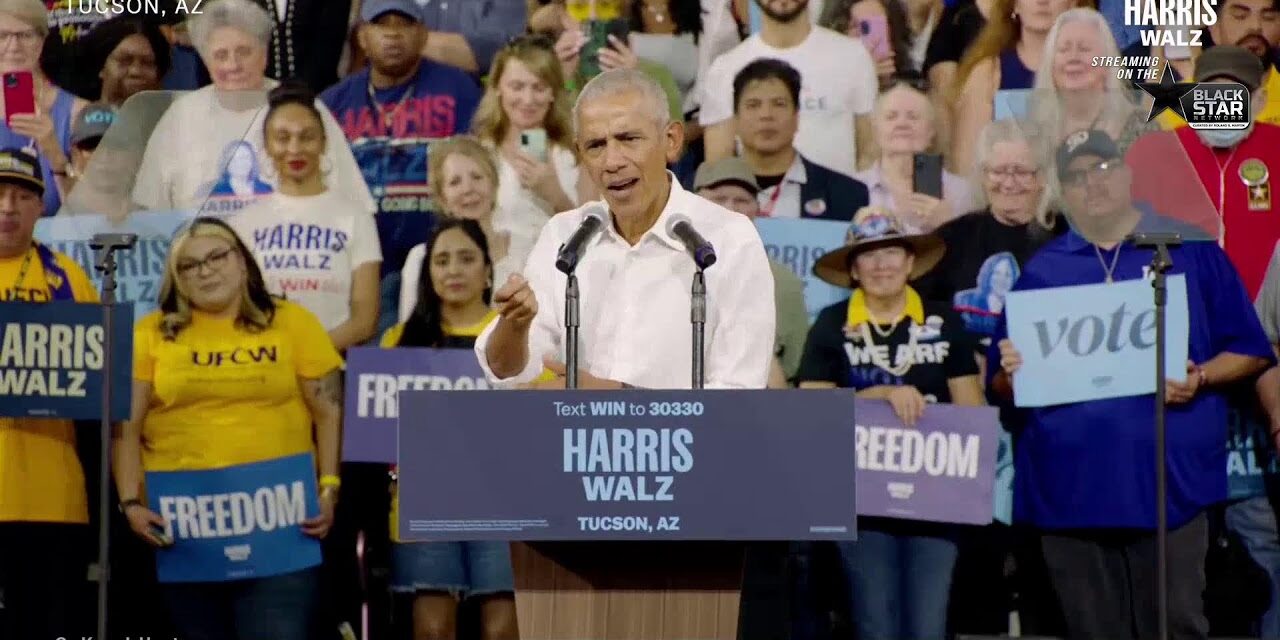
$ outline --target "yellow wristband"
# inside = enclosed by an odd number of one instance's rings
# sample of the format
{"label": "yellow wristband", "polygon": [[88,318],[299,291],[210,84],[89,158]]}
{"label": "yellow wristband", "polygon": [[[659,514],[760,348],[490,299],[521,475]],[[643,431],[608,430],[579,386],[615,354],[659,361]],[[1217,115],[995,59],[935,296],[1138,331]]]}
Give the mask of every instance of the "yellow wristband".
{"label": "yellow wristband", "polygon": [[319,486],[322,488],[332,488],[336,489],[341,487],[341,480],[339,476],[335,475],[324,475],[319,478]]}

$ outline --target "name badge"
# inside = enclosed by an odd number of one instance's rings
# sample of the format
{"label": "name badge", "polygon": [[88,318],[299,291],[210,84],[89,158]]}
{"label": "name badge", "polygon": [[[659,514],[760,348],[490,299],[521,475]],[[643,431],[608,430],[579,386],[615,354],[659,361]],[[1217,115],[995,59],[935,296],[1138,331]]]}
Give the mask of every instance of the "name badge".
{"label": "name badge", "polygon": [[1242,162],[1239,168],[1239,175],[1246,188],[1246,193],[1249,211],[1270,211],[1272,207],[1268,168],[1260,159],[1251,158]]}

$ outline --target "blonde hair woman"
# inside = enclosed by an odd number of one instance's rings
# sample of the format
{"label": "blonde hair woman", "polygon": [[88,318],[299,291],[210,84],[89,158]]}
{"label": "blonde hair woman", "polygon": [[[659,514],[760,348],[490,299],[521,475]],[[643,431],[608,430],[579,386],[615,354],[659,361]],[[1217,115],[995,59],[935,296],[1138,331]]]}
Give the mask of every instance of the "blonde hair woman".
{"label": "blonde hair woman", "polygon": [[[487,242],[486,254],[493,264],[494,282],[501,283],[522,266],[509,259],[509,234],[494,229],[495,208],[499,182],[497,165],[491,153],[476,138],[469,136],[456,136],[433,145],[429,163],[429,185],[444,219],[475,220],[483,232]],[[406,322],[413,312],[419,296],[419,283],[427,253],[426,242],[414,247],[409,253],[402,271],[399,312],[399,321]]]}
{"label": "blonde hair woman", "polygon": [[573,149],[570,99],[558,59],[545,43],[536,38],[520,38],[497,53],[487,81],[486,89],[472,122],[472,132],[493,151],[498,169],[498,194],[493,228],[510,235],[510,252],[517,265],[521,266],[543,226],[551,215],[571,209],[588,199],[587,181],[581,178]]}
{"label": "blonde hair woman", "polygon": [[[158,310],[139,320],[134,331],[132,416],[118,432],[113,444],[115,483],[121,499],[120,507],[136,536],[157,547],[165,543],[151,529],[166,521],[146,506],[144,472],[211,470],[308,453],[315,455],[318,475],[320,514],[301,523],[303,533],[324,539],[332,524],[337,498],[342,388],[339,356],[319,320],[302,306],[272,297],[249,250],[224,221],[200,217],[174,239],[167,261]],[[280,640],[304,640],[313,637],[310,627],[317,606],[319,566],[291,573],[215,583],[167,583],[161,588],[181,637],[197,640],[234,637],[269,637]],[[270,357],[209,367],[213,355],[229,352],[268,353]]]}

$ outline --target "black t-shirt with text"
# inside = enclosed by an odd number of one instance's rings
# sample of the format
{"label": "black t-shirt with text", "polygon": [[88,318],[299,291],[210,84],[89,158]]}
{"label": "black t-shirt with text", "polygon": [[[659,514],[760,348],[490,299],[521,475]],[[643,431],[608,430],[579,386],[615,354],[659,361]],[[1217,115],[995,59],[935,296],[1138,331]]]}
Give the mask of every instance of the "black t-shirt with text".
{"label": "black t-shirt with text", "polygon": [[[910,319],[901,320],[887,337],[882,337],[873,329],[867,328],[872,344],[867,344],[862,331],[846,327],[848,300],[822,309],[809,332],[797,377],[798,381],[831,382],[842,388],[864,389],[881,385],[908,385],[916,387],[926,398],[939,403],[951,403],[948,380],[978,374],[977,363],[973,355],[976,345],[964,328],[963,320],[947,304],[925,301],[923,306],[925,321],[921,326]],[[899,377],[888,371],[876,362],[895,368],[907,361],[913,365]]]}

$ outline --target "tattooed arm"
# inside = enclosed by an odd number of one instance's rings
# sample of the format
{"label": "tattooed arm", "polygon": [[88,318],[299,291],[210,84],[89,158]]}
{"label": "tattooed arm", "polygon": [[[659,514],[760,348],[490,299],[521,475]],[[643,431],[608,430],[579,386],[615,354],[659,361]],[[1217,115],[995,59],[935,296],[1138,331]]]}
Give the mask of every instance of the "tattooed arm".
{"label": "tattooed arm", "polygon": [[315,425],[318,469],[320,475],[338,475],[339,471],[343,401],[343,373],[341,369],[335,369],[317,379],[299,378],[300,386]]}

